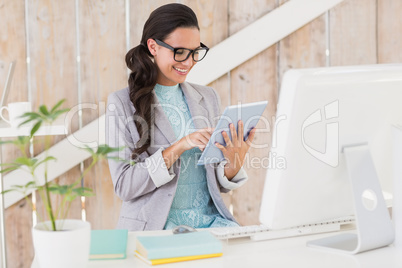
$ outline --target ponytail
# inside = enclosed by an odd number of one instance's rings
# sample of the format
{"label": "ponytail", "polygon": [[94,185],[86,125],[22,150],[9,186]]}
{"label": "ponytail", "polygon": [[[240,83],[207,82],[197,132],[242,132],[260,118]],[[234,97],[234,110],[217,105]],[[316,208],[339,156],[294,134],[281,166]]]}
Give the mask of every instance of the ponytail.
{"label": "ponytail", "polygon": [[155,87],[157,78],[157,68],[150,58],[148,48],[141,44],[129,51],[126,55],[126,63],[128,68],[132,71],[129,77],[128,83],[130,94],[129,92],[130,99],[135,108],[134,118],[138,118],[142,120],[134,120],[137,129],[140,136],[140,139],[132,153],[132,159],[136,159],[140,154],[147,150],[150,145],[150,129],[152,121],[152,113],[150,104],[154,103],[153,92],[153,88]]}

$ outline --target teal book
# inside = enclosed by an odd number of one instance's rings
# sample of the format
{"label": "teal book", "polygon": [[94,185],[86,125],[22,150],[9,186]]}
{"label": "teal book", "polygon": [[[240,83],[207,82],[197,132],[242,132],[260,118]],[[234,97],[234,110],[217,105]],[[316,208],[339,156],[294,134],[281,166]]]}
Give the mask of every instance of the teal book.
{"label": "teal book", "polygon": [[127,244],[128,230],[111,229],[109,230],[91,230],[91,236],[90,255],[89,259],[92,260],[119,259],[123,259],[126,258],[126,250]]}
{"label": "teal book", "polygon": [[199,232],[194,232],[182,234],[178,234],[155,236],[139,236],[136,240],[136,249],[140,255],[146,259],[150,260],[181,257],[200,255],[204,255],[222,253],[222,242],[216,238],[208,231],[197,231]]}

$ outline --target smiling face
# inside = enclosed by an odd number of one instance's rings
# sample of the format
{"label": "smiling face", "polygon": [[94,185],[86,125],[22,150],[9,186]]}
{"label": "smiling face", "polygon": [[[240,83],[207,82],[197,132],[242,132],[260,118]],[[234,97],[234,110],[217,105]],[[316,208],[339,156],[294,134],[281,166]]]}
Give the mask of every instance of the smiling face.
{"label": "smiling face", "polygon": [[[188,73],[196,63],[191,56],[185,61],[181,62],[176,62],[174,59],[174,51],[159,45],[152,39],[148,39],[147,43],[149,50],[153,56],[158,69],[157,83],[166,86],[172,86],[184,82]],[[198,28],[176,28],[167,38],[162,41],[174,48],[183,48],[194,49],[200,47],[200,34]]]}

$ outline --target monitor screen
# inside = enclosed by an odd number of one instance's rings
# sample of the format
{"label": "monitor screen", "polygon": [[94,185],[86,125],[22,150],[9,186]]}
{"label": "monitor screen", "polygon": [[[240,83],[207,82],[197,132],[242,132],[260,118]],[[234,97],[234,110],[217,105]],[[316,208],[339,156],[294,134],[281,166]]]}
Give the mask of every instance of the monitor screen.
{"label": "monitor screen", "polygon": [[280,91],[277,109],[276,120],[270,154],[282,159],[285,164],[277,167],[271,165],[267,172],[260,212],[260,222],[273,229],[284,228],[316,223],[354,214],[351,188],[342,147],[367,144],[382,188],[385,193],[392,193],[392,134],[392,125],[402,125],[402,64],[336,67],[308,69],[292,69],[285,73]]}

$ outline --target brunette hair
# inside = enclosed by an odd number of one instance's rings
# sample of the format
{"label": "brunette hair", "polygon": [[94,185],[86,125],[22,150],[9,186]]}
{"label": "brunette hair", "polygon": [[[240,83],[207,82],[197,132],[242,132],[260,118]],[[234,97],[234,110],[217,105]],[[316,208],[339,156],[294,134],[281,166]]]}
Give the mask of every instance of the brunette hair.
{"label": "brunette hair", "polygon": [[156,65],[151,58],[154,58],[148,49],[147,44],[147,39],[158,39],[164,41],[175,29],[180,27],[189,28],[195,27],[199,30],[198,20],[193,10],[185,5],[173,3],[159,7],[152,12],[144,25],[142,37],[139,45],[133,48],[127,53],[125,58],[127,66],[131,71],[128,81],[130,99],[135,108],[134,118],[139,118],[146,123],[146,127],[138,120],[134,120],[140,137],[132,153],[132,159],[136,159],[140,154],[147,150],[150,145],[151,139],[150,134],[150,128],[153,121],[153,116],[150,105],[154,103],[153,90],[157,82],[157,69]]}

